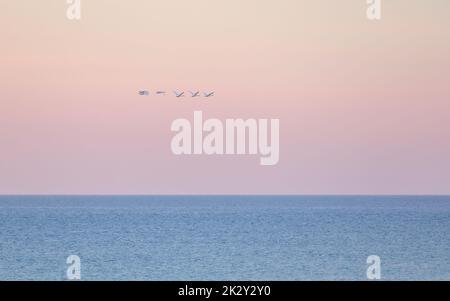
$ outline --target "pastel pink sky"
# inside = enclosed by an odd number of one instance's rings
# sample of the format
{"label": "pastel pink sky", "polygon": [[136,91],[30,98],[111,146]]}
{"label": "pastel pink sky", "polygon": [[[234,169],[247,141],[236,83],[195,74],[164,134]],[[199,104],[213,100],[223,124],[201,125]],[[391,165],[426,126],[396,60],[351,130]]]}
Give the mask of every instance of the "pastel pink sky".
{"label": "pastel pink sky", "polygon": [[[112,0],[82,1],[82,18],[79,22],[66,20],[66,0],[2,0],[0,6],[0,194],[146,194],[167,193],[236,194],[240,193],[329,194],[450,194],[450,0],[384,0],[382,21],[368,22],[365,12],[367,5],[365,0],[278,0],[186,0],[134,1]],[[205,118],[280,118],[280,162],[275,166],[259,166],[259,156],[175,156],[170,151],[171,123],[176,118],[193,118],[193,110],[202,110]],[[137,96],[138,89],[161,90],[215,90],[217,95],[209,101],[190,100],[178,101],[173,97]]]}

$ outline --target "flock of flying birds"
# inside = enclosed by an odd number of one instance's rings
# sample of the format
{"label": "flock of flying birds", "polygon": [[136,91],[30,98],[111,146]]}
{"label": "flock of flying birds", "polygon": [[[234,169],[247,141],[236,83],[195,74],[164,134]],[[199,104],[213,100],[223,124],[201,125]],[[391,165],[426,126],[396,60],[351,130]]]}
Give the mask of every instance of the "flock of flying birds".
{"label": "flock of flying birds", "polygon": [[[179,92],[177,91],[173,91],[174,95],[178,98],[185,97],[185,92],[183,91]],[[201,97],[200,91],[189,91],[189,92],[191,95],[191,97]],[[210,92],[203,92],[203,97],[209,98],[210,97],[214,96],[214,91]],[[147,90],[140,90],[139,93],[139,95],[143,96],[147,96],[151,93]],[[166,91],[156,91],[155,94],[158,95],[165,95],[166,93]]]}

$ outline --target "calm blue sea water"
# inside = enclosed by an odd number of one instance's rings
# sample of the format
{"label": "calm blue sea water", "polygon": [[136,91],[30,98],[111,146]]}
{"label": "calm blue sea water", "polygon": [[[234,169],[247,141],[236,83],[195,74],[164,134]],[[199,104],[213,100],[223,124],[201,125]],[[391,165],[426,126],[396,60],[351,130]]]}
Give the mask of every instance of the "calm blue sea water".
{"label": "calm blue sea water", "polygon": [[0,280],[65,280],[68,255],[75,254],[81,258],[81,275],[84,280],[338,280],[366,280],[367,256],[374,254],[381,257],[383,280],[450,280],[450,197],[414,196],[204,196],[0,196]]}

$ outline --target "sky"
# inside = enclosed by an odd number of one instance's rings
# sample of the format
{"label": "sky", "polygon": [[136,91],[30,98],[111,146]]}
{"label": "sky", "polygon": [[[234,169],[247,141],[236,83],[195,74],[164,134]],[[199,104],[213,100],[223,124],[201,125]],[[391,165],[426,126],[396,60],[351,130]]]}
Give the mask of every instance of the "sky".
{"label": "sky", "polygon": [[[229,0],[225,1],[213,0],[110,0],[82,1],[81,20],[68,20],[66,16],[67,3],[63,0],[0,0],[0,194],[450,194],[450,2],[446,0],[382,0],[382,20],[370,22],[366,16],[366,0]],[[172,121],[179,118],[192,119],[194,110],[202,110],[204,118],[275,118],[280,120],[280,162],[273,166],[260,166],[258,156],[175,156],[170,149]],[[156,90],[196,90],[217,92],[211,100],[179,100],[170,95],[141,97],[136,92],[141,89]]]}

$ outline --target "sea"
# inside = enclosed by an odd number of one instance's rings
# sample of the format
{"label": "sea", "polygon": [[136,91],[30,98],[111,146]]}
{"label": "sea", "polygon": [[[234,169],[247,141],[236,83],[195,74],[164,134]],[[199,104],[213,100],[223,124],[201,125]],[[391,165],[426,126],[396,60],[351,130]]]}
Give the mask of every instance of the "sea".
{"label": "sea", "polygon": [[73,263],[66,260],[72,255],[79,257],[80,280],[329,280],[368,280],[367,272],[373,265],[368,256],[377,255],[377,269],[382,280],[450,280],[450,196],[319,196],[268,196],[251,195],[239,196],[70,196],[5,196],[0,196],[0,280],[66,280]]}

